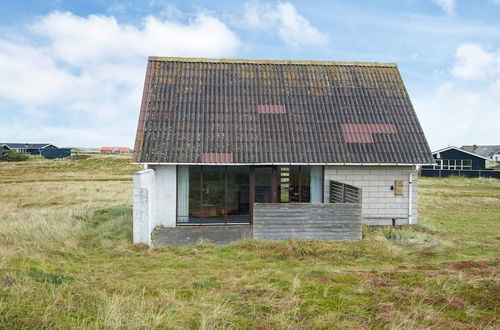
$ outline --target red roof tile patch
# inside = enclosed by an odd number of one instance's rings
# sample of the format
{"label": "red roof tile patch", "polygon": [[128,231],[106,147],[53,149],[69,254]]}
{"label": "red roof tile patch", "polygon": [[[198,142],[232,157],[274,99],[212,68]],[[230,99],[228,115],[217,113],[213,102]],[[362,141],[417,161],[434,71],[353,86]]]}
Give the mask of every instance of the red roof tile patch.
{"label": "red roof tile patch", "polygon": [[258,113],[275,114],[286,113],[286,110],[284,105],[259,105],[258,108]]}
{"label": "red roof tile patch", "polygon": [[393,134],[397,133],[397,129],[395,125],[391,123],[362,124],[354,123],[350,123],[346,124],[342,124],[342,131],[345,141],[349,143],[374,143],[373,134],[379,133],[388,134]]}
{"label": "red roof tile patch", "polygon": [[232,163],[233,161],[233,153],[225,153],[209,152],[206,152],[202,153],[202,158],[201,162],[204,163]]}

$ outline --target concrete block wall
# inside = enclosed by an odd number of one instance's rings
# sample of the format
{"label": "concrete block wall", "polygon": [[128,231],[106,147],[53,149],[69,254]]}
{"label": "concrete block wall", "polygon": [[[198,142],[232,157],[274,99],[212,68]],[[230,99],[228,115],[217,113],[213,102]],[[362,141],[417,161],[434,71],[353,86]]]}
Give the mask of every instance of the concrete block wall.
{"label": "concrete block wall", "polygon": [[175,227],[176,221],[176,166],[159,166],[134,173],[133,180],[133,242],[151,245],[151,233],[156,226]]}
{"label": "concrete block wall", "polygon": [[254,203],[253,237],[257,239],[271,240],[304,239],[349,240],[360,240],[362,236],[361,227],[361,208],[360,204],[329,204],[287,203],[280,204]]}
{"label": "concrete block wall", "polygon": [[[324,178],[325,184],[324,202],[329,203],[330,186],[328,181],[333,180],[352,185],[362,189],[362,220],[364,224],[371,225],[391,225],[394,217],[396,220],[396,224],[408,224],[409,198],[409,174],[412,173],[412,223],[416,223],[417,219],[417,167],[411,166],[325,166]],[[395,180],[403,180],[403,196],[396,196],[390,188],[395,182]]]}
{"label": "concrete block wall", "polygon": [[153,221],[154,216],[153,211],[154,188],[155,178],[155,171],[149,169],[134,173],[133,178],[133,243],[144,243],[150,245],[151,243],[151,232],[154,228]]}

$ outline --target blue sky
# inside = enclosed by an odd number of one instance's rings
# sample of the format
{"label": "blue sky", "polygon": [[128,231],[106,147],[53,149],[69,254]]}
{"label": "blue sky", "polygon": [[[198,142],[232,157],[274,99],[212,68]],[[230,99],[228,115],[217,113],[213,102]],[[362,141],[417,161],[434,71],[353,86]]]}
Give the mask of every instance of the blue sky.
{"label": "blue sky", "polygon": [[51,142],[61,146],[79,146],[98,147],[104,145],[133,146],[146,64],[147,55],[204,57],[298,59],[383,62],[397,62],[432,150],[455,144],[500,144],[500,0],[491,0],[295,1],[107,1],[103,0],[75,1],[17,1],[3,0],[0,4],[0,142]]}

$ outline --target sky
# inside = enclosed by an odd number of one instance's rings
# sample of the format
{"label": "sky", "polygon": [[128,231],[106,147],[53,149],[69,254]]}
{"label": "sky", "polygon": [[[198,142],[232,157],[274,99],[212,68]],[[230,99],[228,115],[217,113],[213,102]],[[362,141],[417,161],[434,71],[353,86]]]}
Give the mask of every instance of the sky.
{"label": "sky", "polygon": [[0,5],[0,142],[49,142],[59,146],[83,147],[122,146],[133,147],[148,56],[164,56],[230,58],[389,62],[397,63],[413,104],[432,150],[467,144],[500,144],[500,0],[337,0],[325,1],[305,0],[273,1],[199,0],[187,1],[150,0],[138,1],[74,0],[1,0]]}

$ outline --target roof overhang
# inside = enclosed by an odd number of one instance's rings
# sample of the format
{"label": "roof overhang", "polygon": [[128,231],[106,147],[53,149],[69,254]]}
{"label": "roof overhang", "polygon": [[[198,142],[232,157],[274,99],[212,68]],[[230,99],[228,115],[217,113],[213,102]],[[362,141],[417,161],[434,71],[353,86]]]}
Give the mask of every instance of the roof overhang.
{"label": "roof overhang", "polygon": [[171,165],[194,165],[227,166],[292,166],[296,165],[319,166],[404,166],[406,167],[411,166],[415,166],[432,165],[435,163],[176,163],[154,162],[134,162],[131,164],[138,165]]}

